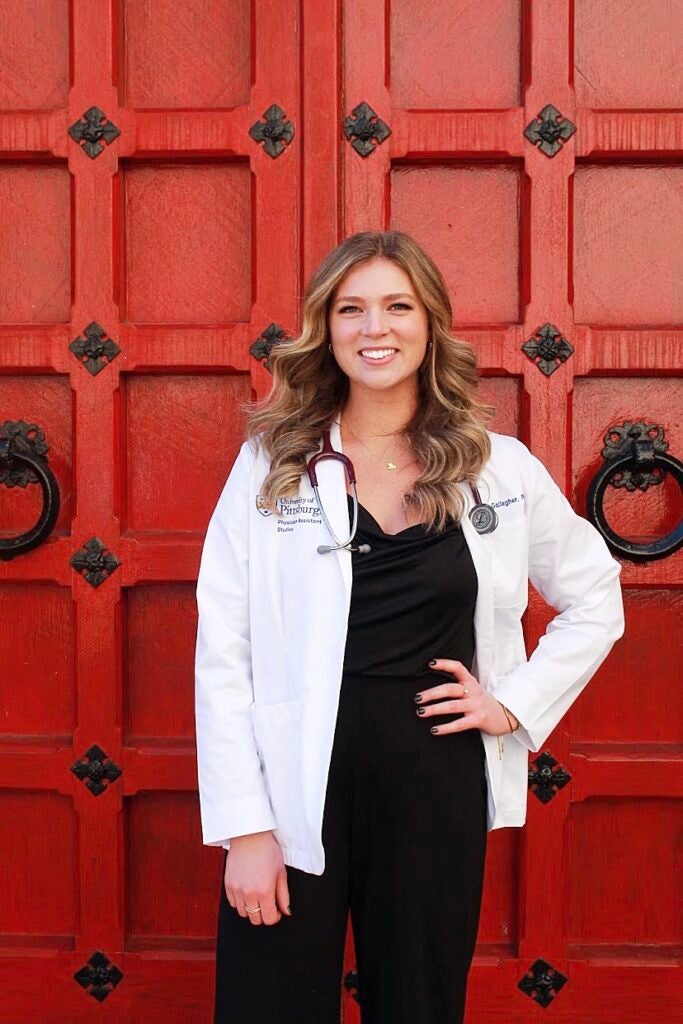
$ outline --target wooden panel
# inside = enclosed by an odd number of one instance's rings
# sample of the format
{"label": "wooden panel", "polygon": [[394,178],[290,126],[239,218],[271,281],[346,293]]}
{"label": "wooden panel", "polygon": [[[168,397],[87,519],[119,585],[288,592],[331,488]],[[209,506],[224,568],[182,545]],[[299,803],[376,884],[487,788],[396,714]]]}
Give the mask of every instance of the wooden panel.
{"label": "wooden panel", "polygon": [[519,254],[520,170],[511,166],[425,166],[413,167],[400,165],[393,170],[391,179],[391,227],[408,232],[422,244],[439,266],[449,287],[456,324],[475,324],[515,321],[519,315]]}
{"label": "wooden panel", "polygon": [[[574,189],[574,241],[573,274],[575,314],[577,321],[596,324],[679,324],[683,319],[683,250],[679,242],[683,234],[683,169],[679,167],[635,166],[581,166],[576,171]],[[628,259],[621,258],[627,252]]]}
{"label": "wooden panel", "polygon": [[[567,722],[574,742],[645,744],[660,743],[676,744],[681,740],[680,716],[672,713],[673,695],[677,694],[680,683],[680,668],[683,663],[683,634],[679,626],[683,618],[683,591],[670,589],[636,590],[628,589],[624,595],[626,626],[625,637],[571,710]],[[643,699],[644,692],[649,692],[655,699]]]}
{"label": "wooden panel", "polygon": [[126,948],[133,950],[186,950],[211,949],[215,948],[215,920],[220,895],[222,851],[202,846],[198,808],[194,793],[141,793],[126,801],[127,879]]}
{"label": "wooden panel", "polygon": [[69,0],[2,0],[2,31],[0,35],[0,110],[50,109],[61,106],[66,102],[69,83]]}
{"label": "wooden panel", "polygon": [[478,397],[480,401],[495,406],[496,414],[490,425],[490,429],[502,433],[518,436],[520,429],[520,405],[522,398],[522,391],[520,379],[491,376],[486,376],[481,379]]}
{"label": "wooden panel", "polygon": [[71,262],[70,183],[66,167],[54,165],[33,166],[23,163],[5,164],[0,169],[0,265],[2,269],[2,287],[0,291],[0,323],[49,323],[69,320],[71,295]]}
{"label": "wooden panel", "polygon": [[124,690],[124,742],[138,744],[143,738],[146,743],[166,744],[178,740],[191,745],[194,740],[194,719],[193,646],[196,635],[197,615],[194,585],[177,583],[173,585],[139,585],[128,590],[125,595],[126,665],[126,680]]}
{"label": "wooden panel", "polygon": [[0,732],[7,737],[69,736],[75,726],[76,696],[74,673],[73,603],[70,590],[50,583],[15,583],[0,585],[0,622],[22,624],[22,628],[14,628],[10,644],[0,644]]}
{"label": "wooden panel", "polygon": [[574,0],[575,23],[574,30],[574,78],[577,102],[581,105],[596,108],[680,108],[683,85],[680,56],[683,45],[683,24],[680,17],[680,4],[666,0],[632,0],[628,3],[618,0]]}
{"label": "wooden panel", "polygon": [[432,109],[503,108],[518,105],[520,98],[520,0],[488,0],[484,18],[480,6],[465,0],[452,0],[447,5],[440,0],[421,0],[417,17],[415,4],[407,0],[392,0],[390,7],[390,64],[392,99],[395,105],[411,109]]}
{"label": "wooden panel", "polygon": [[160,529],[202,532],[243,439],[243,417],[237,406],[251,397],[251,384],[247,374],[198,376],[135,374],[126,379],[124,448],[126,469],[124,516],[128,529],[141,532]]}
{"label": "wooden panel", "polygon": [[249,167],[243,162],[213,165],[177,162],[172,165],[127,165],[123,183],[125,246],[125,297],[126,319],[138,322],[204,322],[249,320],[251,298],[251,204]]}
{"label": "wooden panel", "polygon": [[521,863],[520,848],[524,840],[522,831],[514,829],[504,829],[488,834],[484,881],[484,892],[475,955],[476,959],[494,956],[517,956],[520,931],[519,905],[516,896],[516,889]]}
{"label": "wooden panel", "polygon": [[631,957],[636,947],[654,945],[665,948],[680,944],[680,922],[677,878],[681,876],[680,847],[677,838],[680,833],[680,808],[674,800],[623,800],[615,801],[589,800],[573,807],[568,833],[567,920],[569,941],[582,944],[605,944],[629,948]]}
{"label": "wooden panel", "polygon": [[230,108],[248,102],[252,53],[250,33],[250,0],[232,0],[228,2],[208,4],[202,0],[192,0],[179,6],[174,0],[155,0],[154,4],[142,4],[135,0],[125,0],[123,17],[124,71],[125,103],[135,108]]}
{"label": "wooden panel", "polygon": [[77,927],[78,911],[78,869],[76,833],[77,825],[71,801],[62,795],[37,789],[22,791],[6,789],[0,793],[0,848],[5,852],[0,859],[0,892],[4,893],[0,905],[0,945],[18,950],[22,948],[41,947],[55,950],[72,948]]}

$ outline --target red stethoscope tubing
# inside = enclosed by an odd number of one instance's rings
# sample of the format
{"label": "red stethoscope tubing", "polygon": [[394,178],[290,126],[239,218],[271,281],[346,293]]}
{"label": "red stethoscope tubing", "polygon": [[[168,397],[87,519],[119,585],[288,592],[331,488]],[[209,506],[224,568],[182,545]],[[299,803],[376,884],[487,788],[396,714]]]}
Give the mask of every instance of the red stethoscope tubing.
{"label": "red stethoscope tubing", "polygon": [[[370,550],[369,545],[360,545],[353,549],[352,544],[357,530],[358,510],[358,501],[354,466],[349,457],[333,449],[329,430],[325,430],[322,435],[323,443],[322,448],[310,458],[307,467],[307,473],[321,512],[321,516],[329,533],[335,541],[335,545],[320,545],[317,550],[320,554],[343,548],[364,552]],[[352,488],[353,516],[350,538],[345,542],[339,541],[326,515],[318,490],[317,466],[320,462],[331,459],[342,462]],[[498,526],[498,515],[491,505],[482,502],[478,488],[473,484],[469,484],[476,504],[469,512],[469,517],[478,533],[490,533]]]}

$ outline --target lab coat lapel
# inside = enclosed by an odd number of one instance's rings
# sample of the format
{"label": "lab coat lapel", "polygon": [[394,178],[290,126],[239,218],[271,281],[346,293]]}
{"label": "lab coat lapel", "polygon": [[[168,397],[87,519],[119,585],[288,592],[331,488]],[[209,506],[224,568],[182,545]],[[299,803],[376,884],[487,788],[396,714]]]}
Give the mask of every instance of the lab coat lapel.
{"label": "lab coat lapel", "polygon": [[[349,535],[349,520],[346,485],[346,476],[342,461],[329,459],[319,463],[317,470],[318,484],[321,503],[336,535],[341,540],[346,540]],[[350,599],[352,580],[352,569],[351,552],[347,549],[339,549],[321,557],[336,559],[343,579],[347,603]],[[330,438],[333,449],[338,452],[342,451],[339,421],[335,420],[330,425]],[[334,544],[334,539],[330,536],[326,542]]]}
{"label": "lab coat lapel", "polygon": [[473,667],[473,673],[479,680],[483,686],[488,687],[493,660],[494,597],[492,575],[492,559],[490,538],[477,532],[469,518],[469,512],[474,505],[473,497],[469,488],[463,488],[467,501],[467,505],[461,523],[463,534],[468,545],[477,576],[478,586],[474,617],[476,653],[476,663]]}

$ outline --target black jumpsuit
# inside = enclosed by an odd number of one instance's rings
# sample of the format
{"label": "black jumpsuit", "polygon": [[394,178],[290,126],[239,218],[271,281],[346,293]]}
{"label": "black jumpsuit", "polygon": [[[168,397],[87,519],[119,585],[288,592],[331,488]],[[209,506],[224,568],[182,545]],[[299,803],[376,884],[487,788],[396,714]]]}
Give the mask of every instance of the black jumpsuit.
{"label": "black jumpsuit", "polygon": [[271,926],[253,926],[228,905],[222,881],[217,942],[215,1024],[339,1024],[343,953],[348,910],[352,920],[362,1024],[457,1024],[463,1020],[467,978],[478,928],[486,847],[486,784],[483,740],[477,728],[445,736],[431,735],[430,727],[458,716],[417,716],[413,695],[448,678],[426,667],[432,657],[455,658],[471,668],[474,650],[473,615],[477,589],[476,573],[462,531],[456,522],[437,534],[420,524],[388,536],[361,505],[357,541],[371,544],[370,553],[353,553],[353,586],[341,693],[328,779],[322,834],[327,863],[321,877],[287,866],[292,915]]}

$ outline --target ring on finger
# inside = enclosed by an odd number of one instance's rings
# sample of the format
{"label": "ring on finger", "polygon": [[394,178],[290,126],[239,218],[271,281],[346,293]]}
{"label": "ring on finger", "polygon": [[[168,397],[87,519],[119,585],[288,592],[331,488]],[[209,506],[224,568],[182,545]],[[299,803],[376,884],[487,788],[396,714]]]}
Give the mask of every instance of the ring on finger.
{"label": "ring on finger", "polygon": [[463,685],[463,695],[467,695],[469,692],[468,688],[467,687]]}
{"label": "ring on finger", "polygon": [[255,908],[250,908],[246,906],[246,903],[244,908],[247,913],[259,913],[261,909],[260,905]]}

